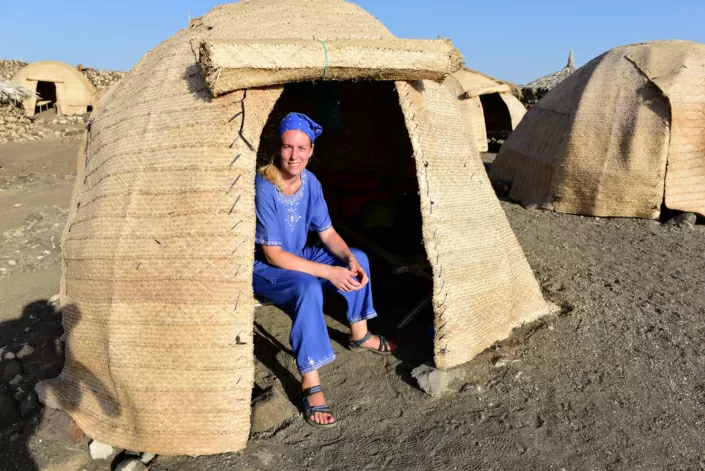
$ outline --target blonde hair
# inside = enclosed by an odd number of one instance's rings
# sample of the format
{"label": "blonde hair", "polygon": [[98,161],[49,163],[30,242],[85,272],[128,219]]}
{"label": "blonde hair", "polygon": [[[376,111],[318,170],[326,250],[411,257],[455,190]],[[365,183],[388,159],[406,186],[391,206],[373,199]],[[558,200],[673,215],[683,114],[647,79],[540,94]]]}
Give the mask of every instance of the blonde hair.
{"label": "blonde hair", "polygon": [[267,180],[274,185],[277,190],[281,192],[283,188],[281,181],[281,172],[278,165],[279,156],[275,156],[277,157],[272,157],[268,163],[258,168],[258,172]]}

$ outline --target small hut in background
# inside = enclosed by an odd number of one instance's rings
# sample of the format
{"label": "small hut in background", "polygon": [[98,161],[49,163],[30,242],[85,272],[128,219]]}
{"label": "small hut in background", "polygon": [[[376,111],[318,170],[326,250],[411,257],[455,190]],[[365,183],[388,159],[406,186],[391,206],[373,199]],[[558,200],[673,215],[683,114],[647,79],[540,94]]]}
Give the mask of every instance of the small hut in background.
{"label": "small hut in background", "polygon": [[508,138],[526,113],[526,109],[515,95],[521,96],[516,86],[508,82],[500,81],[478,72],[467,69],[462,69],[450,75],[444,80],[443,85],[458,99],[462,117],[471,133],[473,141],[478,151],[485,152],[489,150],[496,151],[503,141]]}
{"label": "small hut in background", "polygon": [[571,48],[567,64],[564,68],[560,70],[538,79],[528,84],[521,86],[522,98],[523,104],[528,108],[536,104],[540,99],[561,82],[575,72],[574,59],[573,51]]}
{"label": "small hut in background", "polygon": [[535,106],[528,111],[521,124],[503,146],[491,168],[490,178],[511,182],[510,198],[525,204],[535,204],[561,212],[598,216],[658,218],[662,208],[705,215],[705,44],[688,41],[670,40],[631,45],[615,48],[592,60],[552,90]]}
{"label": "small hut in background", "polygon": [[22,69],[14,75],[11,81],[24,86],[36,94],[25,100],[23,104],[27,116],[33,116],[41,106],[55,107],[58,115],[76,115],[85,113],[93,108],[96,91],[95,86],[77,69],[65,63],[53,61],[43,61],[30,64]]}

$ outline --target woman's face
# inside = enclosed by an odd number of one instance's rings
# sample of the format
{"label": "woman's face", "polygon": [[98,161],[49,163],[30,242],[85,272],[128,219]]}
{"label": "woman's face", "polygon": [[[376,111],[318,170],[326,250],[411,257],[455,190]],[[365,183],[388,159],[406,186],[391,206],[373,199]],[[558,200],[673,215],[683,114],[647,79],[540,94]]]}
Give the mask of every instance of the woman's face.
{"label": "woman's face", "polygon": [[307,135],[300,131],[296,130],[290,130],[285,132],[281,136],[282,144],[280,150],[280,168],[285,178],[289,178],[297,176],[301,174],[306,166],[313,152],[313,145]]}

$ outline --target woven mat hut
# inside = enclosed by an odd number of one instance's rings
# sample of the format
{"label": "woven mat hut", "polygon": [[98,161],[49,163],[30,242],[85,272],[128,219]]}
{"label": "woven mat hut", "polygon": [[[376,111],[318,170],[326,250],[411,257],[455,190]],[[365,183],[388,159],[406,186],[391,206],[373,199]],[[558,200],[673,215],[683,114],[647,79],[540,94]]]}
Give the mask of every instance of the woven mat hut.
{"label": "woven mat hut", "polygon": [[559,85],[528,111],[519,127],[505,143],[491,169],[491,178],[512,182],[510,198],[527,203],[535,203],[562,212],[588,215],[659,218],[662,202],[670,209],[705,214],[705,44],[673,40],[652,42],[615,48],[591,61]]}
{"label": "woven mat hut", "polygon": [[[452,96],[436,81],[461,67],[460,57],[449,42],[397,40],[380,22],[355,5],[341,0],[249,0],[220,6],[148,53],[97,105],[78,157],[78,175],[63,241],[62,307],[67,338],[65,367],[60,376],[37,387],[42,402],[68,411],[89,436],[124,448],[166,454],[212,454],[242,449],[248,440],[253,371],[253,325],[252,268],[254,248],[254,181],[258,156],[263,154],[281,116],[292,104],[320,119],[327,130],[315,148],[321,165],[334,165],[333,170],[367,167],[377,173],[391,172],[393,184],[409,174],[414,181],[419,235],[432,268],[435,321],[435,362],[444,369],[467,361],[516,326],[551,312],[498,202]],[[338,145],[325,148],[326,139],[350,144],[355,154]],[[319,78],[315,84],[294,82]],[[327,92],[324,102],[315,97]]]}
{"label": "woven mat hut", "polygon": [[506,139],[516,127],[526,113],[526,109],[520,101],[513,93],[519,90],[510,83],[498,81],[478,72],[467,69],[462,69],[450,75],[444,80],[443,84],[459,101],[462,116],[468,129],[470,129],[477,150],[481,152],[488,152],[488,139]]}

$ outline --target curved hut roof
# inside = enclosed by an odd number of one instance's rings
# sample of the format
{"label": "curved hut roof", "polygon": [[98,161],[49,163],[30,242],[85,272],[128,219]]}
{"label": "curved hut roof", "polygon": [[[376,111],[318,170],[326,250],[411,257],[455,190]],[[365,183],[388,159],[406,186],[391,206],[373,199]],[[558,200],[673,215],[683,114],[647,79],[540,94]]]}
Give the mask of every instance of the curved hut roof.
{"label": "curved hut roof", "polygon": [[[88,106],[93,106],[93,101],[96,90],[95,86],[78,70],[65,63],[56,61],[43,61],[30,64],[19,71],[12,77],[11,81],[24,86],[35,92],[39,82],[50,82],[56,85],[56,101],[59,113],[68,115],[85,113]],[[32,96],[24,101],[24,107],[28,116],[33,116],[38,96]]]}
{"label": "curved hut roof", "polygon": [[563,212],[600,216],[658,218],[663,202],[670,209],[705,214],[705,106],[705,44],[686,41],[670,40],[631,45],[615,48],[596,58],[578,70],[546,95],[539,103],[528,111],[521,124],[504,144],[491,169],[491,178],[512,181],[511,198],[526,203],[534,203]]}
{"label": "curved hut roof", "polygon": [[[262,130],[276,125],[271,116],[290,81],[345,77],[349,86],[365,86],[353,78],[416,77],[385,84],[390,102],[360,107],[358,122],[382,106],[391,107],[403,129],[404,148],[414,153],[395,157],[412,165],[418,182],[422,234],[434,279],[432,307],[435,313],[434,355],[437,366],[447,368],[467,361],[516,326],[550,311],[492,189],[479,157],[464,132],[454,98],[436,81],[425,79],[458,70],[457,54],[447,42],[399,40],[362,8],[341,0],[247,0],[218,7],[148,52],[120,82],[106,92],[95,109],[78,160],[78,174],[63,240],[62,306],[69,354],[62,376],[38,385],[39,397],[48,404],[68,411],[90,436],[123,448],[165,454],[210,454],[243,449],[250,432],[250,402],[253,383],[253,316],[252,278],[255,243],[254,181]],[[240,88],[244,80],[262,85]],[[283,80],[265,85],[273,76]]]}

